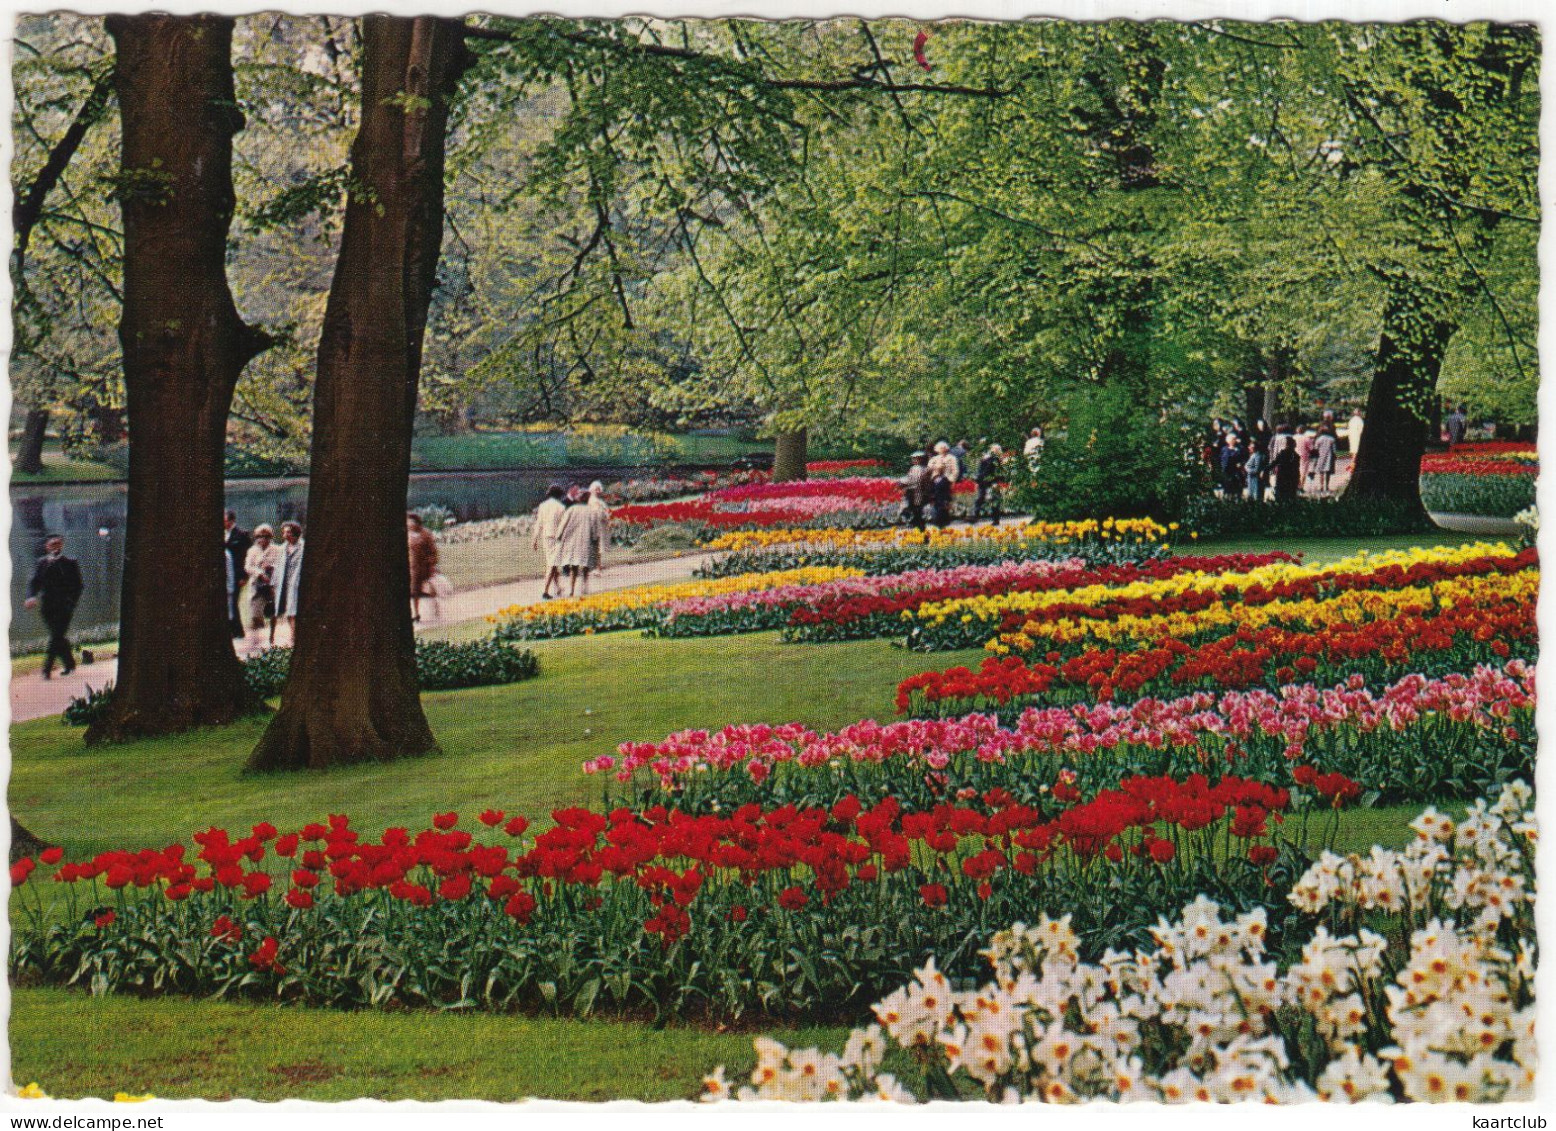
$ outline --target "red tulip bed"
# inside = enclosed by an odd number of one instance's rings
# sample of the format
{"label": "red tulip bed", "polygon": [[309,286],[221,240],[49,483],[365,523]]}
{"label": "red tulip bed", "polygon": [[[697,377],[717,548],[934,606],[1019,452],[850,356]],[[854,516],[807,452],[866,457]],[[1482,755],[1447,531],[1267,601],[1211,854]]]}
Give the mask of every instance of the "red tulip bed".
{"label": "red tulip bed", "polygon": [[1534,444],[1505,442],[1458,444],[1446,452],[1426,454],[1421,463],[1421,492],[1428,509],[1438,512],[1510,517],[1534,504],[1538,457]]}
{"label": "red tulip bed", "polygon": [[889,797],[920,809],[1000,788],[1024,803],[1041,804],[1055,791],[1091,794],[1134,772],[1181,777],[1219,769],[1283,785],[1303,785],[1302,775],[1342,773],[1368,791],[1369,799],[1393,803],[1480,796],[1504,782],[1532,774],[1535,745],[1535,668],[1515,660],[1431,680],[1415,673],[1374,691],[1358,675],[1328,689],[1302,682],[1274,691],[1200,692],[1165,700],[1141,698],[1129,703],[1026,708],[1008,728],[992,713],[880,723],[869,719],[823,735],[798,724],[729,726],[718,731],[686,730],[654,743],[623,743],[617,753],[586,761],[584,772],[608,776],[639,804],[666,803],[713,812],[756,800],[825,805],[847,795],[872,801]]}
{"label": "red tulip bed", "polygon": [[[1156,912],[1183,890],[1208,891],[1234,906],[1252,906],[1289,885],[1306,861],[1281,834],[1294,792],[1234,776],[1136,777],[1083,801],[1061,790],[1041,805],[1022,804],[997,788],[963,802],[908,812],[892,797],[869,806],[848,795],[827,807],[744,805],[724,816],[666,808],[557,811],[550,829],[535,835],[523,820],[487,810],[471,833],[449,812],[415,833],[400,827],[363,837],[342,814],[286,834],[265,823],[239,838],[214,827],[181,844],[66,861],[56,849],[11,868],[26,913],[12,957],[16,978],[81,984],[99,992],[261,995],[334,1006],[433,1005],[466,1008],[618,1009],[687,1015],[845,1016],[932,954],[950,972],[976,972],[982,941],[1013,918],[1068,911],[1090,951],[1146,940]],[[1336,774],[1307,792],[1302,804],[1330,808],[1350,803],[1359,789]],[[48,925],[36,888],[63,886],[65,922]],[[1293,910],[1277,906],[1270,927],[1276,946]]]}
{"label": "red tulip bed", "polygon": [[[613,538],[631,545],[648,529],[671,524],[691,527],[700,538],[738,530],[785,529],[873,529],[896,525],[903,505],[903,491],[897,479],[851,476],[778,483],[761,481],[715,489],[691,500],[622,506],[612,512]],[[975,492],[975,485],[966,480],[956,483],[952,492],[964,502]],[[968,508],[961,504],[956,510],[959,515]]]}

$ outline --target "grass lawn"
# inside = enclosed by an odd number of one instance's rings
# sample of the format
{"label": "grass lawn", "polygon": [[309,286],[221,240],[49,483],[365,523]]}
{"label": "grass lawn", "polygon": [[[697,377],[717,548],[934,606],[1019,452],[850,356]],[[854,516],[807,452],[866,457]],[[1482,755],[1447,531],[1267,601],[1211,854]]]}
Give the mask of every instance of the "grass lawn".
{"label": "grass lawn", "polygon": [[[703,1076],[723,1062],[731,1079],[748,1077],[755,1060],[750,1034],[600,1021],[421,1012],[353,1012],[179,999],[94,998],[78,991],[49,988],[13,989],[10,1028],[13,1077],[20,1086],[34,1081],[55,1098],[110,1097],[118,1091],[172,1098],[344,1101],[359,1098],[429,1100],[471,1098],[509,1102],[531,1097],[578,1101],[695,1099]],[[846,1029],[808,1029],[772,1032],[781,1041],[841,1049]]]}
{"label": "grass lawn", "polygon": [[[476,812],[490,805],[539,817],[560,805],[599,800],[602,784],[581,774],[580,763],[628,740],[656,740],[675,730],[743,722],[796,720],[830,730],[866,716],[890,718],[895,687],[902,678],[935,664],[978,661],[981,651],[926,657],[875,640],[818,646],[780,644],[775,633],[705,639],[648,640],[632,632],[533,643],[543,674],[519,685],[424,695],[427,712],[444,752],[426,759],[299,775],[246,776],[241,765],[266,724],[262,717],[223,728],[99,749],[84,748],[80,731],[51,718],[13,726],[10,807],[24,824],[76,855],[131,845],[163,844],[214,823],[245,827],[261,819],[300,825],[330,812],[347,812],[366,829],[428,820],[434,808]],[[467,631],[479,635],[485,622],[475,622]]]}
{"label": "grass lawn", "polygon": [[12,444],[9,450],[12,461],[11,482],[17,485],[42,484],[73,481],[86,481],[97,482],[121,479],[122,475],[115,468],[100,462],[67,456],[61,452],[57,444],[46,444],[43,455],[43,471],[34,475],[17,471],[14,464],[18,445]]}
{"label": "grass lawn", "polygon": [[1366,538],[1284,538],[1275,540],[1265,537],[1245,537],[1184,541],[1177,548],[1184,553],[1260,553],[1279,550],[1302,555],[1305,563],[1311,565],[1325,565],[1350,557],[1363,550],[1373,553],[1395,550],[1460,545],[1484,541],[1496,543],[1500,539],[1441,529],[1428,534],[1379,536]]}

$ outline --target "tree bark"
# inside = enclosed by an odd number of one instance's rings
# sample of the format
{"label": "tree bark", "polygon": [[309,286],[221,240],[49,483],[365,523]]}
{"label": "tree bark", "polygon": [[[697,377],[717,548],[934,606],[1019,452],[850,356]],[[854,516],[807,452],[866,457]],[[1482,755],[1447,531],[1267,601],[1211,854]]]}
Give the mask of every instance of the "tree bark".
{"label": "tree bark", "polygon": [[1389,501],[1424,514],[1419,485],[1420,461],[1425,450],[1433,400],[1446,346],[1455,326],[1431,311],[1425,299],[1408,282],[1390,285],[1373,377],[1369,392],[1361,444],[1344,498],[1348,500]]}
{"label": "tree bark", "polygon": [[772,479],[775,483],[807,479],[808,430],[804,428],[778,433],[775,438],[775,452]]}
{"label": "tree bark", "polygon": [[222,539],[223,465],[226,425],[234,387],[246,363],[270,344],[267,336],[241,321],[225,273],[226,242],[234,205],[231,165],[233,136],[244,125],[235,100],[230,52],[233,20],[214,16],[109,16],[105,24],[116,45],[114,83],[122,115],[122,169],[118,192],[124,223],[124,302],[119,331],[123,353],[130,446],[118,672],[111,711],[86,731],[88,743],[175,732],[196,726],[228,723],[255,706],[228,636]]}
{"label": "tree bark", "polygon": [[411,618],[405,509],[424,329],[443,235],[443,174],[449,103],[468,60],[457,21],[370,16],[363,18],[364,62],[361,124],[351,152],[351,194],[319,346],[311,462],[307,562],[299,593],[298,637],[280,709],[250,757],[251,770],[286,770],[386,760],[429,752],[437,746],[420,704]]}
{"label": "tree bark", "polygon": [[10,820],[11,839],[9,853],[9,863],[14,864],[24,857],[34,855],[49,845],[18,822],[15,817],[11,815]]}
{"label": "tree bark", "polygon": [[31,474],[41,474],[44,469],[42,457],[50,413],[46,408],[30,408],[27,413],[24,428],[15,461],[15,469],[20,472]]}

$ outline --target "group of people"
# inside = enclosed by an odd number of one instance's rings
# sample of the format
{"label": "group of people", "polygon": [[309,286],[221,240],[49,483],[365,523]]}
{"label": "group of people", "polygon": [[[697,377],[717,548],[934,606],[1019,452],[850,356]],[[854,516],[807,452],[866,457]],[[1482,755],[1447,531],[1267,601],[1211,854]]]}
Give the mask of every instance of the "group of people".
{"label": "group of people", "polygon": [[[1320,423],[1299,429],[1286,423],[1273,428],[1261,417],[1250,428],[1240,420],[1212,419],[1202,452],[1220,496],[1262,502],[1272,493],[1276,502],[1295,501],[1303,492],[1325,497],[1331,494],[1340,440],[1332,411],[1326,411]],[[1364,421],[1358,413],[1348,421],[1347,436],[1352,453],[1359,448]]]}
{"label": "group of people", "polygon": [[[279,541],[271,524],[261,522],[251,533],[239,527],[236,512],[229,510],[224,515],[224,550],[229,627],[240,656],[252,656],[278,644],[277,629],[283,629],[280,644],[294,646],[305,548],[301,524],[290,520],[281,522]],[[406,518],[412,620],[420,621],[423,600],[448,596],[453,590],[439,571],[437,540],[416,513],[408,512]]]}
{"label": "group of people", "polygon": [[236,512],[228,509],[224,514],[224,551],[229,629],[241,655],[252,656],[276,644],[276,626],[285,628],[287,645],[295,642],[295,629],[304,550],[301,524],[290,520],[282,522],[279,543],[273,526],[261,522],[250,534],[238,525]]}
{"label": "group of people", "polygon": [[552,484],[537,509],[531,547],[543,554],[545,568],[542,601],[562,596],[562,578],[570,579],[569,596],[587,593],[589,576],[603,569],[604,553],[610,542],[610,514],[602,481],[595,480],[585,491],[576,486],[565,488],[560,484]]}
{"label": "group of people", "polygon": [[[967,477],[969,446],[965,439],[953,445],[947,440],[941,440],[933,446],[933,456],[921,449],[912,453],[908,472],[900,482],[904,491],[903,521],[910,523],[918,530],[926,529],[927,521],[942,529],[952,522],[952,500],[955,483]],[[997,526],[1002,520],[1005,453],[999,443],[988,443],[971,479],[977,486],[972,521],[981,521],[986,509]],[[930,510],[930,518],[926,521],[925,508]]]}

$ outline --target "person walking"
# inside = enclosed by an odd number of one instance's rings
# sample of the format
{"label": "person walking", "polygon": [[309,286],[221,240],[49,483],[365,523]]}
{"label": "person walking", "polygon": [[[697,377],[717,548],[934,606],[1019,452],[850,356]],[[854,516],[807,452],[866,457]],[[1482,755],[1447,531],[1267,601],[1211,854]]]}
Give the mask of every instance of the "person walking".
{"label": "person walking", "polygon": [[957,461],[952,453],[950,444],[944,440],[940,440],[935,446],[935,455],[928,461],[928,469],[932,480],[936,476],[944,475],[953,485],[959,477]]}
{"label": "person walking", "polygon": [[548,488],[547,495],[537,507],[532,537],[532,549],[542,553],[544,558],[545,576],[542,593],[542,601],[553,598],[552,587],[556,588],[556,596],[560,596],[561,574],[558,558],[558,539],[561,521],[566,507],[563,501],[565,492],[561,485],[553,483]]}
{"label": "person walking", "polygon": [[966,462],[970,449],[969,442],[963,438],[950,448],[950,452],[956,463],[958,481],[966,478]]}
{"label": "person walking", "polygon": [[1449,413],[1445,422],[1448,443],[1453,446],[1463,444],[1467,434],[1468,422],[1466,405],[1460,404]]}
{"label": "person walking", "polygon": [[[930,482],[930,498],[934,524],[942,530],[949,526],[952,518],[952,500],[954,479],[943,466],[939,471],[934,474]],[[954,468],[948,470],[954,472]]]}
{"label": "person walking", "polygon": [[302,526],[294,521],[285,521],[281,527],[281,558],[276,583],[276,613],[271,625],[270,644],[275,645],[275,627],[278,622],[284,622],[286,627],[286,646],[295,647],[299,586],[303,562]]}
{"label": "person walking", "polygon": [[438,552],[435,539],[431,531],[427,529],[420,516],[413,512],[407,512],[407,540],[411,603],[414,623],[421,620],[421,598],[436,596],[430,585],[438,563]]}
{"label": "person walking", "polygon": [[990,445],[979,462],[975,478],[977,489],[972,518],[975,523],[981,520],[986,502],[990,507],[994,523],[997,527],[1002,521],[1003,490],[1000,483],[1003,475],[1004,451],[998,443]]}
{"label": "person walking", "polygon": [[1296,448],[1299,461],[1299,491],[1307,491],[1309,482],[1313,479],[1312,465],[1317,431],[1310,426],[1303,429],[1296,439]]}
{"label": "person walking", "polygon": [[591,555],[594,546],[592,510],[576,487],[568,495],[558,530],[557,566],[570,578],[570,596],[579,595],[581,582],[582,593],[587,594]]}
{"label": "person walking", "polygon": [[1354,458],[1360,449],[1364,428],[1364,419],[1359,411],[1354,411],[1349,419],[1347,429],[1350,455]]}
{"label": "person walking", "polygon": [[606,501],[604,485],[601,481],[597,480],[590,484],[587,501],[591,522],[591,548],[589,569],[596,574],[603,569],[603,557],[610,544],[610,510]]}
{"label": "person walking", "polygon": [[231,636],[235,639],[242,639],[245,634],[243,620],[238,601],[238,592],[241,587],[237,582],[242,577],[247,554],[252,544],[252,537],[238,526],[236,512],[229,509],[224,512],[224,551],[228,560],[228,568],[236,584],[229,587],[228,616]]}
{"label": "person walking", "polygon": [[910,459],[910,469],[900,482],[904,490],[904,516],[920,532],[925,529],[924,507],[928,501],[930,478],[927,466],[927,457],[925,451],[919,450],[912,453]]}
{"label": "person walking", "polygon": [[1301,462],[1298,454],[1296,439],[1288,433],[1281,436],[1282,447],[1273,459],[1272,463],[1275,491],[1275,499],[1277,503],[1291,503],[1297,500],[1300,483],[1300,472]]}
{"label": "person walking", "polygon": [[1033,426],[1023,447],[1023,456],[1031,472],[1035,474],[1039,470],[1045,446],[1044,429],[1040,426]]}
{"label": "person walking", "polygon": [[1266,464],[1267,457],[1265,446],[1258,437],[1252,437],[1248,442],[1244,468],[1246,484],[1246,495],[1249,500],[1262,503],[1264,499]]}
{"label": "person walking", "polygon": [[248,588],[248,617],[244,651],[246,655],[252,656],[264,651],[267,645],[269,624],[276,614],[276,581],[281,561],[281,549],[273,544],[274,530],[269,524],[260,524],[253,532],[251,546],[246,556],[244,572]]}
{"label": "person walking", "polygon": [[1326,422],[1321,427],[1313,445],[1313,464],[1312,469],[1318,480],[1318,494],[1325,496],[1330,495],[1330,486],[1336,463],[1337,436],[1333,424]]}
{"label": "person walking", "polygon": [[1243,492],[1245,481],[1243,471],[1244,449],[1235,430],[1229,430],[1219,453],[1222,493],[1225,498],[1235,498]]}
{"label": "person walking", "polygon": [[51,680],[53,664],[57,658],[62,662],[62,674],[68,675],[75,670],[76,664],[68,634],[71,621],[84,589],[79,563],[63,553],[65,541],[61,534],[48,534],[44,541],[44,555],[39,558],[29,584],[25,608],[38,608],[49,634],[42,673],[43,680]]}

